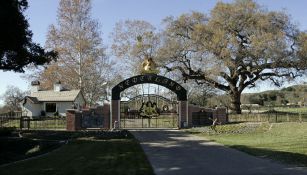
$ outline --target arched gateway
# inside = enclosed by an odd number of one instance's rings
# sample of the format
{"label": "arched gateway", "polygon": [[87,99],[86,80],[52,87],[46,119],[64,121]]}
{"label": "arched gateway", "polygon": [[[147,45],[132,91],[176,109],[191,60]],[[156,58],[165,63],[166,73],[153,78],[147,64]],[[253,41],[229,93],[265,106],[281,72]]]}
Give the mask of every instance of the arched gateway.
{"label": "arched gateway", "polygon": [[175,93],[176,93],[179,106],[178,111],[178,128],[181,128],[185,126],[188,122],[188,112],[187,93],[186,91],[181,85],[174,81],[166,77],[154,74],[143,74],[145,75],[140,75],[132,77],[129,78],[121,82],[114,87],[112,89],[112,96],[111,111],[110,126],[113,127],[115,122],[115,121],[120,122],[120,93],[126,89],[135,85],[146,83],[155,84],[163,86],[169,89]]}

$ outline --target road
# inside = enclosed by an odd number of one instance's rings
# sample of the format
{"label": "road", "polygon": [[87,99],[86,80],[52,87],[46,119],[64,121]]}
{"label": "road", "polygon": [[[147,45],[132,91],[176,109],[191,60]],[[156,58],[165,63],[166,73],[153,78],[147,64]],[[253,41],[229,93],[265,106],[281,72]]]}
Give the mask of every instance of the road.
{"label": "road", "polygon": [[131,130],[132,134],[140,141],[141,145],[153,167],[156,175],[234,175],[307,175],[307,169],[279,163],[266,159],[258,158],[236,150],[229,148],[217,143],[209,141],[204,138],[189,134],[183,131],[175,130],[154,130],[147,129],[143,130]]}

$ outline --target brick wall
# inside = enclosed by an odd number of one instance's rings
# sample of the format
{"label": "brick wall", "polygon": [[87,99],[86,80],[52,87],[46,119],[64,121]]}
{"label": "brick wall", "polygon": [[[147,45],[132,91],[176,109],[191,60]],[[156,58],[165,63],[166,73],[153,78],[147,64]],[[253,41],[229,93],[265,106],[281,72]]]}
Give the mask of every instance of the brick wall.
{"label": "brick wall", "polygon": [[198,112],[202,110],[205,112],[212,112],[212,115],[213,119],[217,118],[219,123],[224,124],[228,122],[227,113],[227,112],[226,108],[220,107],[219,107],[215,109],[202,107],[194,105],[189,105],[188,108],[188,126],[191,127],[192,127],[192,113],[194,112]]}
{"label": "brick wall", "polygon": [[215,108],[217,109],[213,110],[213,116],[214,120],[216,117],[218,120],[218,122],[221,122],[219,123],[224,124],[228,122],[227,115],[227,113],[226,108]]}
{"label": "brick wall", "polygon": [[90,115],[90,113],[94,111],[95,114],[102,117],[103,115],[104,119],[103,124],[104,129],[110,129],[110,105],[108,104],[104,104],[103,106],[99,106],[95,108],[85,109],[84,109],[81,111],[80,111],[73,109],[68,109],[66,113],[67,116],[66,117],[67,123],[66,130],[71,131],[73,131],[85,129],[86,128],[82,128],[82,115]]}

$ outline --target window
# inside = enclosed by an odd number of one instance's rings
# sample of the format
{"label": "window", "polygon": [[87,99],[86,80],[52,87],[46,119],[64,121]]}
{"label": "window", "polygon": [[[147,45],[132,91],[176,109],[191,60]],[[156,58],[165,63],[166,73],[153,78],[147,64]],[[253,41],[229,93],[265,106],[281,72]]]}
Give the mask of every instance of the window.
{"label": "window", "polygon": [[46,103],[45,106],[46,112],[51,113],[52,112],[56,112],[56,103]]}

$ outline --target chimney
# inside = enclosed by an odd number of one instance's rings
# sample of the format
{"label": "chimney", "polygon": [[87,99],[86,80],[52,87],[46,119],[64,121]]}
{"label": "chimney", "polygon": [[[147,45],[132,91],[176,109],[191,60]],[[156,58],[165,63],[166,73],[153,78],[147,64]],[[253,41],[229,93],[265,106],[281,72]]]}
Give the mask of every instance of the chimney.
{"label": "chimney", "polygon": [[39,91],[40,89],[40,82],[38,81],[32,81],[31,84],[31,93],[34,93]]}
{"label": "chimney", "polygon": [[63,90],[62,85],[60,81],[56,81],[54,84],[54,91],[57,92],[61,92],[59,91]]}

